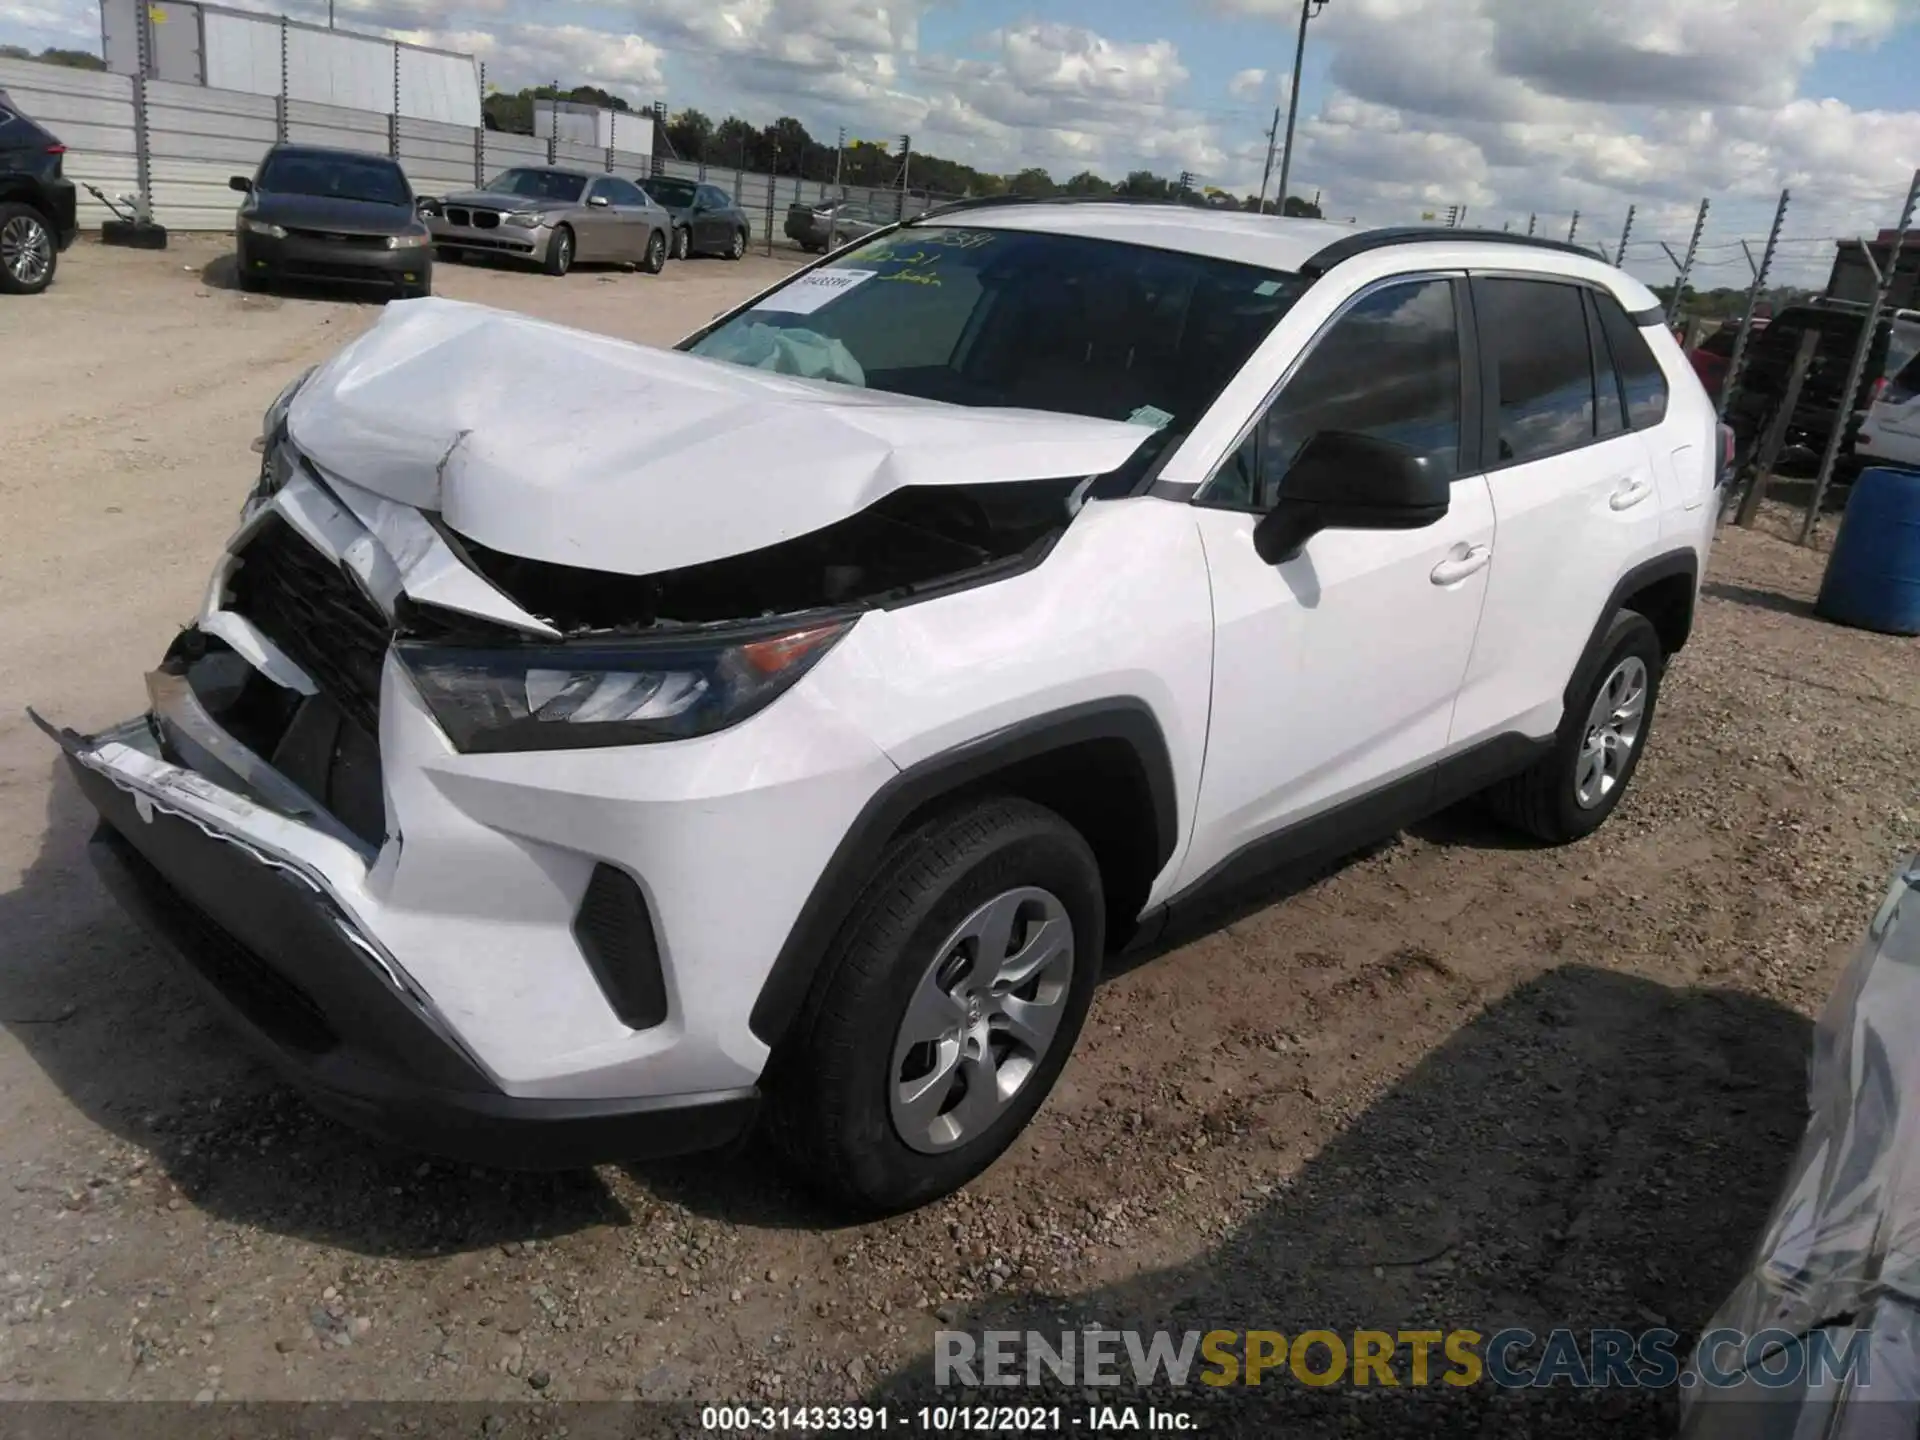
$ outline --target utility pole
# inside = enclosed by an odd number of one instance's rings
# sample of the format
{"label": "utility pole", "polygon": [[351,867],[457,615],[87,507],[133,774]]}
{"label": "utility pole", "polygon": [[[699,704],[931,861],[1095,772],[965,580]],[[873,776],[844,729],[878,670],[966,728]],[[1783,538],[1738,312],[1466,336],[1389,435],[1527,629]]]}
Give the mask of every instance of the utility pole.
{"label": "utility pole", "polygon": [[[1269,132],[1268,143],[1259,194],[1258,213],[1264,213],[1268,185],[1271,178],[1276,152],[1281,116],[1281,109],[1276,105]],[[1276,209],[1284,215],[1284,197]]]}
{"label": "utility pole", "polygon": [[334,0],[328,0],[328,29],[332,31],[335,27],[335,5]]}
{"label": "utility pole", "polygon": [[1290,91],[1285,144],[1281,161],[1278,201],[1279,209],[1283,215],[1291,169],[1293,145],[1301,85],[1301,78],[1308,21],[1323,8],[1329,0],[1302,0],[1301,17]]}
{"label": "utility pole", "polygon": [[840,126],[838,134],[834,179],[834,187],[837,192],[841,192],[844,154],[846,139],[846,127]]}

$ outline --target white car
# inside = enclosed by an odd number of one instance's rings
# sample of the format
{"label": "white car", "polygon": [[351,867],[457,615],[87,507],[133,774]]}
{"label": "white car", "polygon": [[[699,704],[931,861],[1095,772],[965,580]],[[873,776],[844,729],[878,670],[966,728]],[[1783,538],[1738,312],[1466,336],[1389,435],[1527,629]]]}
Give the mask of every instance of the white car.
{"label": "white car", "polygon": [[54,730],[103,823],[97,850],[120,895],[179,949],[215,999],[324,1108],[393,1138],[474,1161],[557,1167],[727,1144],[761,1118],[781,1155],[848,1207],[877,1212],[926,1202],[978,1175],[1032,1118],[1068,1059],[1105,960],[1208,892],[1369,841],[1472,793],[1545,842],[1577,840],[1614,811],[1646,746],[1664,668],[1688,639],[1729,438],[1643,285],[1572,247],[1495,232],[1376,230],[1160,204],[991,202],[941,211],[786,278],[667,352],[440,299],[405,304],[285,393],[264,419],[262,476],[191,625],[150,678],[151,713],[91,738]]}
{"label": "white car", "polygon": [[1854,456],[1858,467],[1883,465],[1920,471],[1920,354],[1913,355],[1899,371],[1881,384],[1854,441]]}

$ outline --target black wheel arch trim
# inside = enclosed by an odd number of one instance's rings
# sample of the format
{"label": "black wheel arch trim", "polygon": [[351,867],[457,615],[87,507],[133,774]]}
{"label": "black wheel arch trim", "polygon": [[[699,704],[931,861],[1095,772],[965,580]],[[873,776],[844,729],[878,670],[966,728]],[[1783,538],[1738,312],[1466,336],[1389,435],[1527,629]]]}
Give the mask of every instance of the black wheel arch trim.
{"label": "black wheel arch trim", "polygon": [[991,780],[994,775],[1051,753],[1091,742],[1120,742],[1130,747],[1141,765],[1153,814],[1156,872],[1172,858],[1179,836],[1178,802],[1170,750],[1156,715],[1143,700],[1119,697],[1067,707],[1006,726],[916,763],[890,779],[864,805],[829,858],[776,957],[749,1015],[750,1028],[764,1043],[776,1048],[803,1006],[819,968],[842,923],[891,842],[912,816],[941,800]]}
{"label": "black wheel arch trim", "polygon": [[[1633,567],[1617,581],[1598,617],[1563,694],[1563,704],[1570,710],[1591,679],[1591,671],[1597,664],[1614,616],[1627,606],[1628,599],[1651,584],[1679,575],[1687,575],[1697,594],[1699,579],[1699,556],[1690,546],[1668,552]],[[1677,652],[1680,646],[1676,645],[1669,654]]]}

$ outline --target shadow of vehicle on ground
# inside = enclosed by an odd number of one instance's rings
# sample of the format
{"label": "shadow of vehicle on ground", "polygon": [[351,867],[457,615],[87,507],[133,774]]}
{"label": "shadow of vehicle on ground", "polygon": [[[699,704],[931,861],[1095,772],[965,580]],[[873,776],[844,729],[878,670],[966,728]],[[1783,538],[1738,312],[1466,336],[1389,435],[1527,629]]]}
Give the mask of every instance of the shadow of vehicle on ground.
{"label": "shadow of vehicle on ground", "polygon": [[279,298],[318,300],[381,306],[396,295],[391,288],[373,284],[338,283],[277,278],[264,287],[249,290],[240,283],[237,259],[231,252],[215,257],[200,268],[200,280],[207,288],[231,292],[264,302]]}
{"label": "shadow of vehicle on ground", "polygon": [[42,853],[13,890],[0,895],[0,1019],[45,1075],[89,1121],[152,1152],[167,1184],[145,1192],[158,1204],[174,1193],[210,1214],[277,1233],[312,1239],[372,1256],[430,1255],[565,1234],[596,1225],[625,1223],[627,1211],[595,1171],[531,1174],[476,1169],[397,1151],[320,1116],[252,1056],[101,886],[84,851],[96,818],[60,761],[53,761]]}
{"label": "shadow of vehicle on ground", "polygon": [[[1804,1017],[1744,992],[1676,990],[1620,973],[1569,965],[1503,996],[1414,1067],[1217,1245],[1185,1264],[1077,1295],[1002,1295],[964,1305],[947,1322],[977,1339],[986,1331],[1042,1331],[1056,1346],[1061,1332],[1097,1324],[1108,1329],[1301,1333],[1473,1329],[1672,1329],[1684,1349],[1744,1268],[1804,1122],[1804,1071],[1811,1030]],[[1063,1404],[1082,1416],[1089,1403],[1150,1404],[1195,1416],[1209,1433],[1260,1436],[1655,1435],[1672,1426],[1672,1391],[1412,1386],[1408,1349],[1396,1361],[1400,1387],[1307,1386],[1281,1368],[1256,1387],[1199,1384],[1200,1361],[1185,1387],[1134,1388],[1123,1348],[1119,1367],[1129,1384],[1107,1390],[938,1387],[931,1355],[884,1381],[870,1398],[909,1412],[925,1403]],[[1447,1370],[1436,1346],[1433,1379]]]}

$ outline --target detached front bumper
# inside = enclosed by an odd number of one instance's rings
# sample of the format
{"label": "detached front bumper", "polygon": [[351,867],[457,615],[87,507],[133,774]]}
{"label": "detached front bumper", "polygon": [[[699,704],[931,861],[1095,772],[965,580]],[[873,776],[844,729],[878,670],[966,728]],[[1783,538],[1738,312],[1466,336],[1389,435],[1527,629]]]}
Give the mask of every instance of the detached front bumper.
{"label": "detached front bumper", "polygon": [[324,1113],[393,1142],[471,1163],[522,1169],[556,1169],[685,1153],[728,1145],[749,1129],[758,1104],[755,1090],[634,1099],[532,1098],[504,1094],[377,942],[363,932],[294,856],[275,853],[271,841],[224,828],[219,815],[257,813],[264,827],[276,819],[239,796],[163,759],[149,721],[141,718],[95,738],[43,726],[60,742],[76,780],[102,819],[90,848],[94,862],[119,902],[156,935],[220,1013]]}

